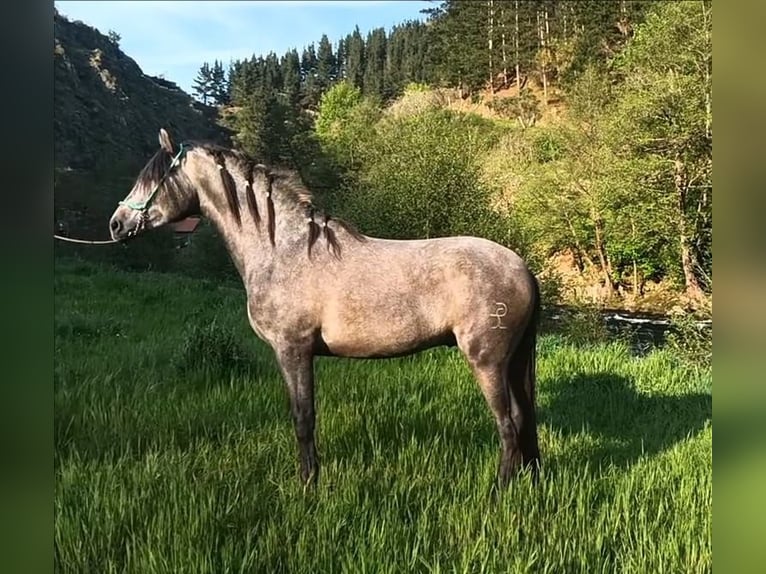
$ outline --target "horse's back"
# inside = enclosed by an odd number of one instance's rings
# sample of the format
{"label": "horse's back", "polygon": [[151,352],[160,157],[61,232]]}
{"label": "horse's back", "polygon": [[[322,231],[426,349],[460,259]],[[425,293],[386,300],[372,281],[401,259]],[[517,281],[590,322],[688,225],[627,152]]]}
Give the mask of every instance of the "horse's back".
{"label": "horse's back", "polygon": [[407,283],[420,282],[429,284],[429,291],[441,289],[451,290],[459,284],[470,285],[474,290],[481,285],[502,289],[513,283],[527,284],[531,274],[524,260],[514,251],[488,239],[470,236],[451,237],[401,242],[383,240],[379,247],[372,246],[373,258],[379,261],[381,270],[395,270],[407,278]]}

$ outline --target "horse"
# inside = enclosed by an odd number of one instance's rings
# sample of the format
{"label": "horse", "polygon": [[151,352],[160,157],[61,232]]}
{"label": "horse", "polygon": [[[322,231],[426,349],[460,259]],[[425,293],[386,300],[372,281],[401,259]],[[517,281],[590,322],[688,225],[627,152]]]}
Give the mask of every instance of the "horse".
{"label": "horse", "polygon": [[513,475],[527,468],[536,480],[540,463],[535,402],[535,370],[537,325],[541,308],[538,281],[520,256],[510,249],[483,238],[461,236],[411,240],[392,240],[363,235],[351,224],[318,209],[295,171],[257,163],[245,153],[208,142],[187,141],[177,145],[165,129],[159,130],[160,149],[145,163],[126,199],[120,201],[108,224],[112,239],[121,241],[192,215],[203,215],[217,228],[247,291],[246,313],[252,330],[273,349],[286,387],[299,455],[300,480],[304,486],[318,484],[320,463],[315,443],[314,357],[383,358],[409,355],[434,346],[457,346],[466,359],[495,420],[501,446],[496,484],[506,487]]}

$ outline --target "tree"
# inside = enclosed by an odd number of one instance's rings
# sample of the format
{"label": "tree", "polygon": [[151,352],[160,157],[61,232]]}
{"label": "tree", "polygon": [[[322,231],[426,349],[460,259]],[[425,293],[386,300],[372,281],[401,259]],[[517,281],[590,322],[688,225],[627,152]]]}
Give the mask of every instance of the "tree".
{"label": "tree", "polygon": [[263,73],[263,82],[261,90],[263,97],[279,91],[283,85],[282,72],[278,57],[274,52],[270,52],[263,61],[262,67]]}
{"label": "tree", "polygon": [[322,96],[315,126],[316,131],[320,138],[329,138],[340,130],[340,126],[350,115],[352,110],[362,102],[362,94],[360,89],[349,82],[343,81],[338,83]]}
{"label": "tree", "polygon": [[373,135],[372,126],[379,116],[380,112],[379,108],[363,97],[361,89],[346,81],[340,81],[322,95],[315,124],[316,134],[326,154],[333,158],[337,166],[348,173],[352,173],[358,170],[365,147],[364,142]]}
{"label": "tree", "polygon": [[570,89],[567,114],[562,124],[513,134],[514,144],[509,146],[500,170],[504,178],[512,184],[511,204],[514,219],[536,246],[538,256],[545,258],[554,253],[567,252],[573,255],[580,270],[594,269],[601,280],[604,298],[608,300],[629,284],[637,296],[647,279],[658,279],[666,275],[675,252],[665,239],[673,234],[673,228],[666,215],[669,206],[664,196],[651,192],[650,164],[642,157],[620,153],[622,145],[612,123],[615,106],[615,94],[611,79],[596,66],[590,66]]}
{"label": "tree", "polygon": [[487,23],[485,3],[466,0],[446,0],[434,15],[434,48],[439,67],[439,77],[442,82],[457,87],[463,95],[470,94],[486,84]]}
{"label": "tree", "polygon": [[686,293],[692,298],[699,299],[704,295],[699,276],[712,274],[712,4],[707,0],[694,2],[678,2],[658,4],[637,31],[635,37],[618,59],[617,65],[624,78],[614,119],[614,131],[620,148],[627,157],[643,159],[654,194],[671,198],[668,216],[675,230],[675,236]]}
{"label": "tree", "polygon": [[254,59],[248,60],[237,60],[232,63],[229,70],[229,87],[232,102],[238,105],[248,97],[253,94],[259,81]]}
{"label": "tree", "polygon": [[312,108],[318,103],[321,91],[317,82],[317,60],[314,45],[312,44],[303,50],[301,61],[301,76],[302,80],[301,93],[302,91],[301,105],[305,108]]}
{"label": "tree", "polygon": [[238,103],[238,108],[232,126],[236,132],[235,140],[239,148],[260,161],[265,161],[266,146],[263,140],[263,129],[266,113],[266,107],[263,99],[251,94],[241,99]]}
{"label": "tree", "polygon": [[403,83],[406,84],[410,82],[434,84],[435,80],[435,66],[428,56],[428,46],[432,35],[428,26],[420,22],[408,22],[404,28],[405,41],[404,52],[402,59]]}
{"label": "tree", "polygon": [[221,62],[215,60],[213,67],[210,72],[210,95],[216,104],[221,105],[225,105],[229,100],[229,87],[227,83],[226,73]]}
{"label": "tree", "polygon": [[293,121],[291,121],[292,115],[287,99],[282,95],[275,92],[266,95],[264,99],[264,113],[262,123],[260,127],[260,138],[263,147],[262,156],[264,162],[271,164],[279,164],[295,167],[291,146]]}
{"label": "tree", "polygon": [[338,78],[338,73],[336,59],[333,53],[332,46],[326,34],[322,34],[316,53],[316,83],[320,93],[324,93]]}
{"label": "tree", "polygon": [[121,40],[121,35],[117,32],[113,30],[110,29],[107,35],[108,39],[115,47],[119,47],[119,44]]}
{"label": "tree", "polygon": [[382,96],[384,101],[387,101],[398,95],[403,85],[403,60],[405,44],[405,35],[401,33],[401,26],[395,26],[392,30],[387,42],[382,82]]}
{"label": "tree", "polygon": [[202,64],[193,85],[194,94],[201,100],[203,104],[207,104],[208,99],[212,93],[212,71],[208,63],[206,62]]}
{"label": "tree", "polygon": [[352,34],[348,36],[345,42],[346,51],[345,58],[345,71],[344,75],[345,79],[355,86],[361,88],[363,87],[363,81],[365,65],[364,55],[365,49],[364,41],[357,26]]}
{"label": "tree", "polygon": [[335,81],[341,81],[345,79],[346,51],[346,46],[345,41],[342,37],[338,42],[338,46],[335,53],[336,63],[336,76]]}
{"label": "tree", "polygon": [[[528,132],[514,136],[527,139],[527,146],[519,146],[524,152],[518,157],[509,157],[508,165],[514,165],[514,174],[520,183],[513,199],[513,207],[516,219],[526,227],[543,258],[559,252],[571,252],[582,269],[588,267],[596,269],[601,279],[604,297],[608,299],[615,295],[618,281],[611,250],[614,191],[620,187],[621,169],[599,123],[604,113],[609,87],[600,75],[593,74],[582,80],[576,102],[572,104],[568,122],[549,131],[542,130],[532,134]],[[596,102],[592,107],[577,107],[580,102]]]}
{"label": "tree", "polygon": [[562,70],[562,79],[568,82],[573,80],[590,65],[605,70],[611,62],[630,40],[636,27],[643,21],[645,15],[657,2],[642,0],[559,0],[556,10],[558,16],[557,37],[550,40],[554,44],[561,45],[565,43],[568,54]]}
{"label": "tree", "polygon": [[378,28],[373,30],[368,34],[365,53],[365,67],[363,77],[363,93],[367,96],[374,97],[380,99],[383,93],[383,88],[384,72],[386,56],[386,37],[384,28]]}
{"label": "tree", "polygon": [[578,74],[576,81],[568,83],[566,122],[555,127],[514,134],[527,148],[522,156],[506,155],[503,170],[513,172],[513,209],[517,222],[528,230],[545,257],[556,251],[571,251],[582,266],[597,269],[608,297],[630,283],[638,296],[645,281],[680,274],[686,294],[695,300],[703,297],[702,279],[712,274],[712,124],[711,97],[712,69],[711,47],[712,25],[710,2],[657,3],[620,52],[612,58],[611,71],[596,59]]}
{"label": "tree", "polygon": [[292,107],[295,108],[298,106],[301,87],[301,69],[300,60],[297,50],[293,49],[285,54],[281,61],[282,77],[283,83],[282,88]]}

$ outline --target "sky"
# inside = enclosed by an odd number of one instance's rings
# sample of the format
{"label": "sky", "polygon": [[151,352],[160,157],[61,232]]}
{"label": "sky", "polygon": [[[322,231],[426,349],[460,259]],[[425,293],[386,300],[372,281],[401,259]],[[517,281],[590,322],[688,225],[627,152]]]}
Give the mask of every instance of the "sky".
{"label": "sky", "polygon": [[226,68],[230,61],[274,52],[280,56],[292,47],[301,50],[312,42],[317,44],[322,34],[326,34],[335,47],[339,39],[352,32],[357,24],[363,36],[374,27],[385,27],[387,31],[394,25],[405,21],[425,18],[419,11],[432,5],[429,1],[417,0],[379,1],[374,0],[340,1],[126,1],[93,1],[55,0],[57,11],[71,20],[80,20],[106,34],[111,29],[121,35],[120,49],[135,60],[146,74],[163,77],[176,83],[187,92],[191,92],[193,81],[202,63],[221,60]]}

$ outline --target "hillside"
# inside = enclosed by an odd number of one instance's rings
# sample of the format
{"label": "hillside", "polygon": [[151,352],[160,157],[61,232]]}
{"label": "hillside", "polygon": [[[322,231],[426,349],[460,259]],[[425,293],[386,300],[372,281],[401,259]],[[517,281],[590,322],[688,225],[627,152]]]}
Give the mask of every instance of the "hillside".
{"label": "hillside", "polygon": [[97,30],[79,21],[70,21],[56,11],[54,17],[54,143],[55,163],[57,168],[89,171],[135,169],[157,148],[156,135],[159,127],[166,126],[186,138],[200,138],[226,141],[227,132],[215,123],[216,109],[198,103],[172,82],[144,74],[136,62],[121,51],[118,44]]}

